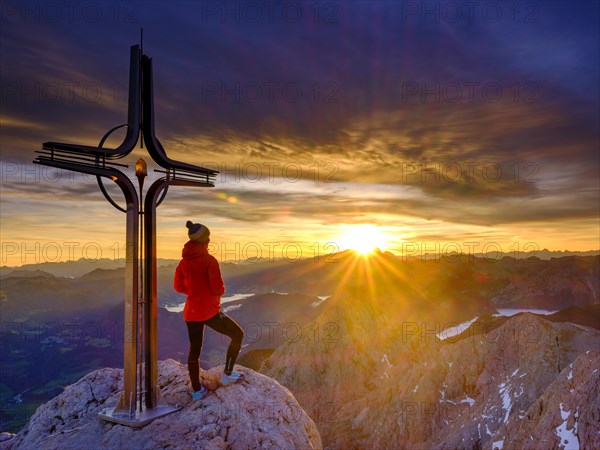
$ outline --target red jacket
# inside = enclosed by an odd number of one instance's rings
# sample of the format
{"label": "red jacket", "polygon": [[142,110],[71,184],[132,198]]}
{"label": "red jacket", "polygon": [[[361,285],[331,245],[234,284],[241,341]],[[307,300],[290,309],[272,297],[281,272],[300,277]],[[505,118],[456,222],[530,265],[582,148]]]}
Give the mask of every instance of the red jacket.
{"label": "red jacket", "polygon": [[222,279],[218,262],[207,250],[207,246],[191,240],[185,244],[182,253],[182,259],[176,269],[174,281],[174,290],[187,295],[186,301],[183,312],[184,321],[204,321],[212,317],[220,311],[220,297],[226,291]]}

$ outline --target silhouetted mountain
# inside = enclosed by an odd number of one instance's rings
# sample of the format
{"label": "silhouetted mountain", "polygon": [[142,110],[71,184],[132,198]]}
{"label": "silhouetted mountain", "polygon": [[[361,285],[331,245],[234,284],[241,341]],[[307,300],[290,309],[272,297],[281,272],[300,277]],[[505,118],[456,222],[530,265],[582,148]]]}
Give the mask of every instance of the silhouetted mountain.
{"label": "silhouetted mountain", "polygon": [[48,278],[55,278],[55,276],[49,272],[45,272],[39,269],[35,270],[16,269],[9,272],[2,276],[2,278],[8,277],[17,278],[33,278],[37,277]]}
{"label": "silhouetted mountain", "polygon": [[600,330],[600,304],[593,304],[582,307],[572,306],[559,311],[553,314],[545,316],[545,319],[554,322],[569,322]]}
{"label": "silhouetted mountain", "polygon": [[[95,269],[114,269],[124,267],[124,260],[106,258],[94,259],[87,259],[81,258],[77,261],[55,262],[31,263],[20,266],[0,266],[0,278],[3,278],[16,270],[23,270],[32,271],[39,270],[48,272],[57,277],[79,277]],[[485,255],[477,252],[472,255],[479,259],[488,259],[492,261],[496,261],[506,257],[513,259],[522,260],[532,257],[538,260],[548,260],[554,258],[560,258],[568,256],[580,256],[584,257],[600,255],[600,250],[578,251],[553,251],[545,249],[529,252],[513,252],[503,253],[493,252]],[[268,267],[289,264],[285,259],[257,258],[252,258],[242,261],[228,262],[222,263],[222,270],[233,276],[239,275]],[[423,259],[432,260],[440,259],[440,253],[425,254],[417,257],[407,256],[406,261]],[[156,263],[159,267],[164,266],[175,265],[180,261],[176,259],[169,259],[159,258]],[[320,257],[331,260],[336,258],[336,253]],[[388,257],[400,257],[386,250],[383,254]],[[447,256],[453,259],[461,255],[450,252]]]}
{"label": "silhouetted mountain", "polygon": [[571,306],[583,306],[600,301],[600,256],[558,258],[549,260],[520,260],[506,257],[500,260],[491,260],[462,255],[453,259],[429,260],[406,260],[387,253],[377,253],[365,258],[348,251],[317,260],[309,259],[258,271],[229,279],[228,284],[237,292],[264,292],[267,287],[278,292],[300,292],[313,295],[329,295],[346,286],[368,285],[379,294],[387,295],[394,294],[408,295],[422,307],[432,308],[467,319],[484,312],[491,312],[500,307],[555,309],[561,309]]}
{"label": "silhouetted mountain", "polygon": [[[410,292],[413,298],[422,298],[428,304],[440,309],[465,311],[464,317],[504,307],[525,308],[562,309],[571,306],[581,306],[600,301],[600,256],[554,258],[548,261],[536,259],[523,260],[506,257],[496,261],[459,254],[453,259],[427,260],[400,258],[388,252],[379,252],[367,257],[358,256],[350,250],[316,259],[311,258],[292,262],[261,260],[251,263],[223,263],[222,270],[228,294],[282,292],[323,296],[332,294],[342,287],[373,282],[378,292]],[[158,297],[160,306],[174,306],[183,302],[185,297],[173,290],[172,283],[176,262],[158,267]],[[123,268],[97,268],[79,277],[83,281],[107,279],[112,283],[124,274]],[[107,293],[124,297],[115,284],[116,290]],[[103,294],[103,286],[97,289],[97,295]],[[3,287],[6,280],[13,277],[8,275],[3,278]],[[10,297],[10,291],[2,287],[3,291]]]}
{"label": "silhouetted mountain", "polygon": [[85,274],[78,278],[78,282],[88,282],[97,281],[102,282],[106,280],[119,279],[123,279],[124,273],[124,268],[107,269],[97,268]]}
{"label": "silhouetted mountain", "polygon": [[[543,315],[544,319],[549,321],[558,323],[563,322],[568,322],[579,325],[600,330],[600,304],[591,304],[584,307],[569,307],[552,314]],[[444,340],[449,343],[479,335],[486,334],[503,325],[510,318],[506,316],[486,313],[480,316],[467,328],[461,333]]]}
{"label": "silhouetted mountain", "polygon": [[48,276],[16,277],[7,277],[2,280],[2,288],[6,296],[6,302],[1,303],[1,310],[4,322],[8,322],[18,320],[23,321],[27,320],[50,321],[59,319],[68,320],[83,314],[94,314],[110,305],[121,303],[124,298],[124,279],[119,276],[97,278],[93,275],[89,278],[73,279]]}
{"label": "silhouetted mountain", "polygon": [[[82,258],[76,261],[56,262],[49,262],[26,264],[17,269],[32,271],[39,270],[47,272],[58,277],[72,277],[77,278],[96,269],[114,269],[122,267],[125,265],[123,260],[105,258],[99,259],[84,259]],[[0,269],[0,276],[3,278],[16,269],[15,267],[2,266]]]}
{"label": "silhouetted mountain", "polygon": [[[560,251],[553,251],[546,249],[527,251],[522,250],[509,252],[489,252],[485,254],[478,252],[474,252],[473,255],[478,258],[483,258],[491,260],[499,260],[506,257],[513,259],[520,260],[530,259],[535,260],[549,260],[555,258],[560,258],[570,256],[596,256],[600,255],[600,250],[578,251],[572,251],[566,250]],[[452,252],[442,256],[440,253],[425,253],[422,257],[418,256],[417,258],[432,259],[439,259],[443,256],[446,257],[454,257],[459,254]]]}
{"label": "silhouetted mountain", "polygon": [[[111,270],[118,269],[122,269],[125,265],[124,260],[107,258],[95,259],[84,259],[82,258],[76,261],[56,262],[49,262],[25,264],[19,267],[9,266],[0,266],[0,279],[11,275],[15,272],[28,272],[43,271],[58,277],[68,277],[77,278],[97,269]],[[221,263],[221,268],[224,273],[228,273],[234,276],[238,275],[261,268],[281,264],[285,264],[286,260],[278,260],[255,258],[244,261],[230,262]],[[171,259],[157,258],[157,264],[158,268],[172,266],[174,270],[180,259]]]}

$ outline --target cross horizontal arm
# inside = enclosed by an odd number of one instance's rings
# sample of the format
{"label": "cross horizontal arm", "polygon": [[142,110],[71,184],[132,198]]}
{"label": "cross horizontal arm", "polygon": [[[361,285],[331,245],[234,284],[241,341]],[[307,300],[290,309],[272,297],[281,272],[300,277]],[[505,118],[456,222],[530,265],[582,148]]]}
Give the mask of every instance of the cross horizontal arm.
{"label": "cross horizontal arm", "polygon": [[113,167],[103,167],[82,163],[39,157],[33,163],[67,170],[99,176],[112,179],[122,190],[127,203],[138,203],[135,187],[129,178],[119,170]]}

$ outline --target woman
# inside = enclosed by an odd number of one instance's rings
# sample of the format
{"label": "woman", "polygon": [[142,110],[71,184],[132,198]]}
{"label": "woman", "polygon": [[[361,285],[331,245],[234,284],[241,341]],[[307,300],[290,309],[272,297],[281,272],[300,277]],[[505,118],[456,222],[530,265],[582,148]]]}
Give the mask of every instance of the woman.
{"label": "woman", "polygon": [[237,323],[225,314],[220,311],[220,297],[224,294],[225,289],[218,262],[213,256],[208,253],[210,230],[204,225],[187,221],[189,241],[185,245],[182,251],[182,259],[176,269],[174,283],[174,287],[176,291],[187,295],[183,312],[183,316],[187,326],[190,345],[188,360],[188,369],[193,390],[192,397],[195,401],[204,398],[207,392],[206,388],[199,383],[199,359],[202,347],[205,325],[231,338],[226,357],[224,372],[221,378],[221,384],[229,385],[242,380],[244,376],[233,370],[236,359],[241,348],[243,336],[243,331]]}

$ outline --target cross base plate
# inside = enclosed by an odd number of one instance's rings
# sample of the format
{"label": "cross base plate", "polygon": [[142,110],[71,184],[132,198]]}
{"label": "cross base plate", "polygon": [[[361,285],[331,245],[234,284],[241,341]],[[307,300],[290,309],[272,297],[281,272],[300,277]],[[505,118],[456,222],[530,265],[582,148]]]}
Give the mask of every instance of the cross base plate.
{"label": "cross base plate", "polygon": [[140,411],[136,409],[134,417],[130,417],[124,414],[123,415],[119,414],[117,416],[113,416],[113,411],[117,408],[107,408],[102,410],[98,415],[99,419],[136,428],[142,427],[156,419],[163,416],[182,409],[180,406],[163,405],[148,409],[144,408]]}

